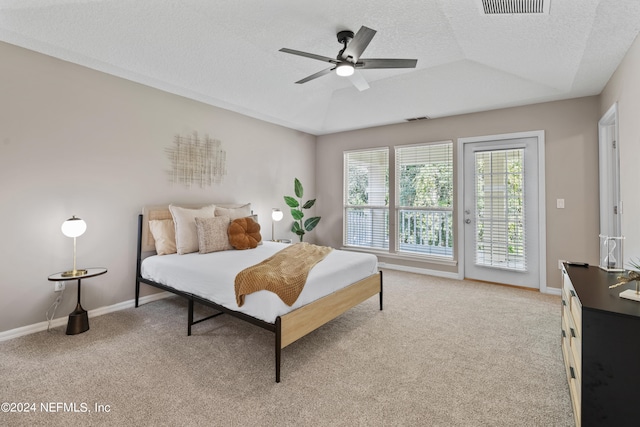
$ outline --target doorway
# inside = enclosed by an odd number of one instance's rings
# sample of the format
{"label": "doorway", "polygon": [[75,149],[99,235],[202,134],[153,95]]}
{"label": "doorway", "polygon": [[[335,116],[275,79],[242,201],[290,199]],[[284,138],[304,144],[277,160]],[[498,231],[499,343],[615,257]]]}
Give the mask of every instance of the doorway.
{"label": "doorway", "polygon": [[459,228],[462,240],[460,262],[463,277],[471,279],[538,289],[546,288],[545,272],[544,203],[544,132],[527,132],[523,133],[459,139],[459,152],[462,156],[461,167],[462,173],[461,186],[461,223]]}
{"label": "doorway", "polygon": [[618,144],[617,107],[615,103],[600,120],[598,124],[599,132],[599,183],[600,187],[599,191],[600,197],[600,234],[612,237],[617,237],[622,236],[621,224],[622,204],[620,199],[619,154]]}

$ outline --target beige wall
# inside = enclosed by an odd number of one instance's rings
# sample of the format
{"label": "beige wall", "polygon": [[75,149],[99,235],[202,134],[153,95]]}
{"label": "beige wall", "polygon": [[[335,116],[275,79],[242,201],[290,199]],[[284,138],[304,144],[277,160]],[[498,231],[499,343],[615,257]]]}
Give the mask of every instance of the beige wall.
{"label": "beige wall", "polygon": [[[89,310],[133,299],[136,215],[144,204],[171,202],[252,202],[266,234],[270,236],[270,208],[285,208],[281,195],[291,193],[293,176],[301,179],[310,198],[316,186],[317,209],[323,220],[308,240],[339,247],[342,242],[342,154],[344,150],[432,141],[536,130],[546,131],[547,287],[559,287],[558,258],[597,263],[598,207],[597,121],[614,101],[619,103],[622,189],[624,203],[623,231],[627,238],[625,249],[628,258],[640,254],[640,231],[637,219],[640,208],[640,199],[636,198],[637,167],[635,159],[640,158],[640,78],[640,43],[638,39],[600,97],[590,97],[382,127],[315,137],[203,104],[12,46],[0,42],[0,173],[1,229],[4,242],[0,249],[0,332],[45,321],[44,313],[56,297],[47,275],[69,268],[73,242],[60,233],[60,223],[74,213],[87,221],[89,231],[78,240],[78,257],[80,266],[106,266],[109,274],[87,281],[83,288],[83,305]],[[164,151],[176,134],[196,131],[221,140],[228,157],[228,175],[222,184],[203,189],[169,185],[165,173],[169,166]],[[65,298],[55,317],[65,317],[74,308],[76,284],[68,282]],[[407,266],[454,272],[456,268],[406,261]],[[278,237],[288,235],[289,220],[277,224]],[[556,209],[556,198],[565,198],[566,209]]]}
{"label": "beige wall", "polygon": [[627,53],[625,57],[601,94],[600,115],[604,114],[617,101],[619,119],[618,126],[619,132],[621,199],[623,203],[622,224],[622,233],[625,237],[624,249],[625,267],[629,267],[627,263],[630,259],[636,260],[640,259],[640,193],[639,189],[640,175],[639,171],[640,149],[640,38],[637,38]]}
{"label": "beige wall", "polygon": [[[577,99],[533,105],[367,129],[322,136],[318,138],[316,149],[316,175],[319,212],[323,218],[323,231],[318,238],[320,243],[335,246],[342,246],[342,207],[343,151],[362,148],[389,146],[432,141],[453,140],[455,146],[458,138],[541,130],[545,131],[547,258],[546,280],[549,287],[560,287],[560,275],[557,267],[559,259],[598,263],[598,230],[599,226],[598,195],[598,157],[597,124],[599,117],[599,101],[597,96]],[[403,262],[407,266],[450,272],[458,269],[429,263]],[[565,199],[565,209],[556,209],[556,201],[559,197]],[[457,224],[458,212],[454,210],[454,220]]]}
{"label": "beige wall", "polygon": [[[293,193],[293,178],[301,178],[308,196],[313,196],[315,137],[193,101],[0,42],[0,226],[3,243],[0,248],[0,332],[45,321],[45,312],[57,296],[46,276],[71,268],[72,240],[61,234],[60,224],[74,214],[88,223],[87,232],[77,240],[79,266],[103,266],[109,269],[107,275],[83,281],[83,306],[90,310],[130,300],[134,297],[136,219],[142,205],[175,202],[251,202],[261,221],[264,237],[271,238],[271,207],[286,208],[282,196]],[[172,145],[174,135],[194,132],[220,139],[227,154],[228,175],[222,184],[202,189],[168,184],[166,173],[170,166],[164,150]],[[76,282],[68,282],[63,301],[55,317],[65,317],[75,307]],[[289,234],[290,216],[278,223],[277,234],[282,238]]]}

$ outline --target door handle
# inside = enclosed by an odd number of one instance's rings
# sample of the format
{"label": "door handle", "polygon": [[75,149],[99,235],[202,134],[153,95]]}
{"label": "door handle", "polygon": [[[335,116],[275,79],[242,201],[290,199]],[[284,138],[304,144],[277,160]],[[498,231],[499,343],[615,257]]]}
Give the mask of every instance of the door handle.
{"label": "door handle", "polygon": [[465,222],[466,224],[470,224],[471,223],[471,219],[466,219]]}

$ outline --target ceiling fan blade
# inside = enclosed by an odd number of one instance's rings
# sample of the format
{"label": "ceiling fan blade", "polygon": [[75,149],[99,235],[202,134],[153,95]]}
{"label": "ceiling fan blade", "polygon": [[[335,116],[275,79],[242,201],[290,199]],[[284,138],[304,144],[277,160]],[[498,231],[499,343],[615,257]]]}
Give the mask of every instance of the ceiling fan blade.
{"label": "ceiling fan blade", "polygon": [[279,51],[291,54],[309,58],[331,63],[336,64],[337,64],[338,61],[336,59],[324,56],[314,54],[300,51],[286,48],[281,48]]}
{"label": "ceiling fan blade", "polygon": [[360,57],[366,48],[369,44],[377,31],[364,26],[362,26],[355,35],[353,39],[349,42],[347,47],[341,56],[345,60],[349,57],[353,58],[351,62],[357,62]]}
{"label": "ceiling fan blade", "polygon": [[363,91],[370,88],[369,84],[366,80],[362,75],[362,74],[357,71],[355,71],[352,75],[348,77],[351,82],[359,91]]}
{"label": "ceiling fan blade", "polygon": [[336,67],[332,67],[320,71],[300,80],[294,83],[298,84],[302,84],[327,74],[334,70],[335,68]]}
{"label": "ceiling fan blade", "polygon": [[362,59],[356,63],[356,69],[368,69],[403,68],[415,68],[417,64],[417,59]]}

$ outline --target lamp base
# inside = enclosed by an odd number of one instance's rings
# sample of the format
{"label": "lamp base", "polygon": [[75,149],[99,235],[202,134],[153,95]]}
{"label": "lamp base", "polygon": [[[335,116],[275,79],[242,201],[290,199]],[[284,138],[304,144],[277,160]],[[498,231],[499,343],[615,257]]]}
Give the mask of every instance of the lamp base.
{"label": "lamp base", "polygon": [[69,315],[66,333],[68,335],[80,334],[89,330],[88,314],[87,311],[82,308],[80,304],[78,304],[75,310]]}
{"label": "lamp base", "polygon": [[623,298],[640,302],[640,294],[635,290],[629,289],[624,291],[619,294],[620,297]]}
{"label": "lamp base", "polygon": [[85,269],[80,269],[78,270],[74,270],[66,271],[62,273],[61,274],[62,277],[75,277],[82,276],[87,274],[87,270]]}

